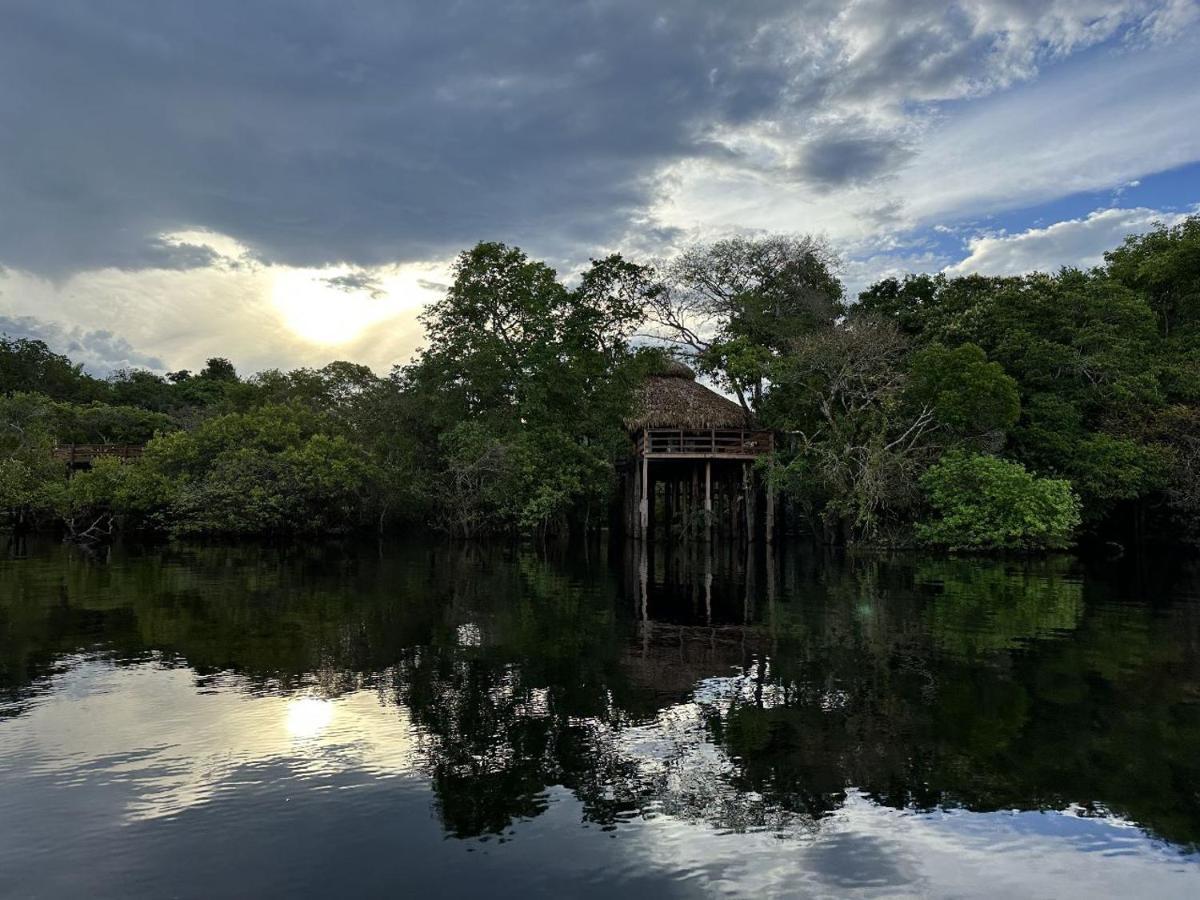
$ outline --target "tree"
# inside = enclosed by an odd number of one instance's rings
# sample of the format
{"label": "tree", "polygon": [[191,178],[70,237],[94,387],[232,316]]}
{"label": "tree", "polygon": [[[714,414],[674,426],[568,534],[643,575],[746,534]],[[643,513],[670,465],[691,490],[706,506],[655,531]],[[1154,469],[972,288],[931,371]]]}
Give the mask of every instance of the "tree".
{"label": "tree", "polygon": [[8,415],[5,407],[9,405],[0,398],[0,511],[7,512],[12,523],[19,529],[27,527],[54,509],[56,489],[64,479],[63,467],[52,456],[53,441],[47,432],[36,422],[20,422]]}
{"label": "tree", "polygon": [[950,349],[938,342],[913,353],[909,365],[911,381],[906,393],[918,406],[931,408],[938,422],[957,435],[966,438],[999,438],[1017,422],[1020,412],[1020,401],[1017,383],[998,363],[988,361],[982,348],[969,343]]}
{"label": "tree", "polygon": [[756,410],[765,396],[771,360],[788,348],[793,340],[831,324],[840,311],[843,289],[837,277],[838,259],[823,241],[807,236],[775,236],[755,239],[735,238],[687,248],[664,269],[665,285],[648,296],[650,318],[663,329],[662,335],[693,358],[699,370],[715,378],[735,395],[747,412]]}
{"label": "tree", "polygon": [[1163,337],[1171,337],[1181,329],[1192,335],[1200,322],[1200,216],[1190,216],[1172,228],[1160,223],[1152,230],[1143,234],[1129,236],[1121,247],[1105,253],[1106,271],[1112,279],[1145,297],[1156,317]]}
{"label": "tree", "polygon": [[52,352],[43,341],[24,338],[12,338],[0,333],[0,395],[27,392],[39,392],[55,399],[83,401],[100,398],[104,392],[104,385],[84,372],[81,364],[74,364],[65,356]]}
{"label": "tree", "polygon": [[792,435],[792,446],[777,461],[782,464],[772,475],[780,486],[805,505],[811,516],[820,520],[826,540],[873,539],[883,527],[898,521],[917,498],[916,479],[931,460],[934,449],[929,439],[937,424],[932,402],[912,404],[905,395],[909,380],[906,364],[908,342],[892,323],[862,317],[795,340],[790,350],[777,359],[771,369],[772,388],[764,409],[764,420]]}
{"label": "tree", "polygon": [[[883,282],[864,292],[851,317],[881,314],[896,322],[919,347],[937,345],[953,350],[972,344],[1016,382],[1022,413],[1009,430],[1005,451],[1037,473],[1068,478],[1082,497],[1084,518],[1093,532],[1113,528],[1119,516],[1138,523],[1151,497],[1165,487],[1164,449],[1150,440],[1147,426],[1170,397],[1164,348],[1156,330],[1155,317],[1145,297],[1105,273],[1064,269],[1058,273],[996,278],[925,276]],[[1189,381],[1183,367],[1175,366],[1171,379],[1178,385]],[[949,358],[924,358],[925,366],[950,364]]]}
{"label": "tree", "polygon": [[436,466],[424,479],[440,510],[438,519],[461,533],[513,529],[543,532],[564,530],[570,522],[589,524],[592,512],[604,506],[614,478],[614,459],[624,450],[623,420],[648,361],[628,346],[628,338],[641,322],[644,303],[657,290],[649,270],[615,256],[593,261],[572,290],[559,283],[554,270],[503,244],[483,243],[459,256],[451,289],[422,315],[429,342],[415,363],[396,375],[402,391],[423,401],[410,430],[423,436],[424,456]]}
{"label": "tree", "polygon": [[192,430],[161,435],[148,443],[140,461],[124,468],[125,474],[106,501],[113,512],[138,524],[163,525],[177,534],[322,534],[343,531],[373,520],[379,472],[368,455],[344,436],[332,434],[326,419],[297,405],[266,405],[245,413],[231,413],[207,419]]}
{"label": "tree", "polygon": [[935,514],[934,519],[917,524],[917,535],[924,543],[954,550],[1042,550],[1068,547],[1080,520],[1080,503],[1067,480],[1035,477],[1020,464],[988,455],[953,452],[944,456],[921,477],[921,485]]}

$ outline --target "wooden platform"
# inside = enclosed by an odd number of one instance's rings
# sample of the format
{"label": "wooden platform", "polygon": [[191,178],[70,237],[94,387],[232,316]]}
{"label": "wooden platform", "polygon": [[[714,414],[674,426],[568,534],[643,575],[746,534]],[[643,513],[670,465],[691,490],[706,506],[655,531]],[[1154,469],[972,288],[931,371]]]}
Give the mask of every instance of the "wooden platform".
{"label": "wooden platform", "polygon": [[90,468],[96,459],[107,458],[114,458],[124,461],[140,458],[144,450],[144,445],[103,443],[105,444],[71,444],[56,446],[53,451],[53,457],[62,462],[72,469]]}
{"label": "wooden platform", "polygon": [[636,439],[638,457],[653,459],[727,459],[751,460],[770,453],[773,448],[773,432],[764,430],[712,429],[704,430],[664,429],[658,428],[640,431]]}
{"label": "wooden platform", "polygon": [[659,531],[665,539],[712,541],[715,537],[735,542],[756,540],[760,536],[772,542],[775,529],[775,501],[773,485],[755,462],[772,454],[775,445],[772,431],[746,428],[684,428],[644,427],[632,433],[633,452],[622,472],[622,516],[624,532],[642,540],[653,540]]}

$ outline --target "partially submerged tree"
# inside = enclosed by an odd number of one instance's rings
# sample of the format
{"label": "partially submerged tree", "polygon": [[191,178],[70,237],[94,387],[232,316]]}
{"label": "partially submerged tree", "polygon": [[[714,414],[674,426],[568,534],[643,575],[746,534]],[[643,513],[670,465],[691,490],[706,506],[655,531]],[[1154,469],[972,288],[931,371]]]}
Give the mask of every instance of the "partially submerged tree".
{"label": "partially submerged tree", "polygon": [[604,507],[613,478],[613,463],[623,450],[622,422],[646,361],[627,342],[642,320],[644,305],[656,289],[648,270],[615,256],[593,262],[573,290],[560,283],[552,269],[501,243],[483,243],[459,256],[451,289],[422,315],[430,342],[414,363],[398,374],[404,389],[423,398],[423,423],[413,423],[424,436],[426,457],[437,462],[425,479],[441,510],[437,517],[462,534],[518,527],[536,531],[563,530],[571,519],[586,521]]}
{"label": "partially submerged tree", "polygon": [[910,403],[904,392],[909,381],[906,363],[907,341],[895,326],[885,321],[859,319],[839,327],[829,327],[796,340],[771,368],[772,388],[765,413],[768,420],[791,436],[774,476],[778,484],[803,505],[826,541],[875,538],[883,526],[894,520],[917,500],[916,479],[931,460],[930,432],[938,426],[932,402]]}

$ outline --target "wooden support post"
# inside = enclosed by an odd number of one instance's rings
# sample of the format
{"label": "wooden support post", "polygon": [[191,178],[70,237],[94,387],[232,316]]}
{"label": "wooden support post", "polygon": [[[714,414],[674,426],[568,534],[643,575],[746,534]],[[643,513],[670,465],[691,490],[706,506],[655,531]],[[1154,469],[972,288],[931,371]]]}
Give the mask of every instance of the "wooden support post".
{"label": "wooden support post", "polygon": [[773,485],[768,479],[766,498],[766,518],[765,537],[768,544],[774,542],[775,532],[775,494]]}
{"label": "wooden support post", "polygon": [[658,521],[658,485],[657,481],[647,461],[647,536],[652,542],[656,536]]}
{"label": "wooden support post", "polygon": [[648,542],[642,542],[640,547],[639,564],[639,577],[641,608],[642,651],[644,657],[648,652],[650,637],[650,622],[648,610],[649,602],[649,587],[650,565]]}
{"label": "wooden support post", "polygon": [[745,551],[744,566],[745,587],[743,601],[743,625],[749,625],[753,617],[753,607],[757,589],[755,550],[751,544],[747,543]]}
{"label": "wooden support post", "polygon": [[746,534],[748,542],[752,543],[757,540],[757,481],[753,463],[744,463],[745,519]]}
{"label": "wooden support post", "polygon": [[637,498],[634,492],[634,467],[626,466],[620,476],[620,528],[627,539],[632,537],[638,532],[634,525],[634,517],[637,506]]}
{"label": "wooden support post", "polygon": [[711,541],[712,517],[712,495],[711,460],[706,460],[705,465],[705,541]]}
{"label": "wooden support post", "polygon": [[640,474],[639,529],[640,537],[644,540],[649,540],[649,525],[650,521],[649,512],[650,495],[649,468],[649,460],[643,455],[640,468]]}
{"label": "wooden support post", "polygon": [[711,625],[712,619],[712,586],[713,582],[712,561],[712,546],[710,544],[705,546],[704,573],[705,607],[705,612],[706,624]]}
{"label": "wooden support post", "polygon": [[691,511],[691,519],[689,523],[689,537],[694,539],[697,528],[700,507],[699,466],[694,463],[692,465],[692,481],[691,494],[692,498]]}
{"label": "wooden support post", "polygon": [[674,521],[674,486],[676,483],[673,478],[662,481],[662,518],[664,526],[664,531],[667,541],[671,541],[671,534]]}
{"label": "wooden support post", "polygon": [[684,478],[680,482],[681,508],[680,512],[681,526],[681,539],[685,541],[690,540],[691,524],[691,519],[694,512],[693,494],[688,479]]}

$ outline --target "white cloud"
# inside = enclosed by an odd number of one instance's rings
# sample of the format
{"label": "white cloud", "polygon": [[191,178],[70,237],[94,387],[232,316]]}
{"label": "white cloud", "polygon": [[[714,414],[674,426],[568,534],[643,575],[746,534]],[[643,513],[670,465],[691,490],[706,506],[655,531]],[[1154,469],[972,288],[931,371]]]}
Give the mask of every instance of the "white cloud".
{"label": "white cloud", "polygon": [[[0,194],[28,201],[25,211],[9,202],[0,231],[0,315],[38,318],[52,334],[108,334],[131,349],[87,360],[94,368],[141,356],[192,369],[210,355],[230,356],[242,371],[357,358],[380,370],[407,359],[422,338],[416,315],[446,265],[435,259],[483,237],[512,240],[569,272],[589,251],[658,254],[681,242],[736,232],[810,232],[825,235],[854,260],[846,274],[852,293],[872,273],[951,262],[893,238],[933,224],[954,224],[1084,191],[1114,191],[1152,173],[1200,160],[1200,92],[1179,88],[1195,79],[1197,3],[1186,0],[812,0],[761,4],[752,15],[670,3],[652,15],[630,0],[545,17],[528,9],[530,32],[498,33],[479,59],[447,69],[439,43],[396,53],[412,36],[384,6],[365,18],[302,10],[285,30],[305,37],[278,40],[275,26],[229,34],[219,12],[188,19],[186,29],[166,10],[100,17],[115,46],[97,40],[98,19],[86,4],[30,8],[21,22],[56,21],[25,36],[68,32],[80,72],[120,72],[137,91],[111,91],[70,69],[30,81],[39,45],[12,28],[8,86],[0,98],[48,116],[0,167]],[[472,25],[497,31],[512,18],[480,3]],[[427,32],[458,46],[463,22],[439,31],[440,11],[430,7]],[[330,52],[298,62],[289,49],[311,43]],[[130,34],[153,36],[165,52],[146,55]],[[1052,267],[1084,256],[1045,259]],[[554,52],[528,53],[524,41]]]}
{"label": "white cloud", "polygon": [[448,275],[445,263],[428,263],[360,269],[345,265],[306,269],[256,262],[245,248],[228,236],[192,233],[165,238],[169,246],[203,247],[219,252],[213,265],[187,269],[85,270],[58,282],[14,269],[0,270],[0,330],[42,338],[56,351],[66,353],[98,375],[131,365],[159,369],[198,368],[211,356],[229,357],[243,374],[273,367],[321,366],[339,357],[365,363],[381,373],[409,359],[423,337],[416,315],[424,304],[437,296]]}
{"label": "white cloud", "polygon": [[157,357],[140,352],[122,337],[106,330],[91,330],[44,321],[32,316],[12,317],[0,314],[0,334],[16,339],[40,340],[55,351],[66,354],[75,363],[83,365],[86,370],[94,374],[105,374],[114,370],[136,368],[163,369],[165,364]]}
{"label": "white cloud", "polygon": [[[672,167],[655,211],[656,220],[698,235],[750,230],[822,232],[847,248],[927,225],[1033,206],[1074,193],[1107,189],[1200,159],[1200,92],[1178,89],[1193,79],[1200,42],[1189,38],[1148,53],[1098,51],[1088,60],[1071,61],[1035,82],[908,122],[908,162],[872,182],[850,184],[837,191],[817,191],[804,182],[782,178],[771,168],[742,166],[739,159],[686,160]],[[773,148],[786,147],[789,136],[776,130],[762,139]],[[744,155],[751,156],[752,131],[742,135]],[[804,140],[799,132],[789,135],[794,144]]]}
{"label": "white cloud", "polygon": [[971,238],[967,243],[969,256],[943,270],[950,275],[982,274],[989,275],[1009,275],[1036,271],[1053,272],[1065,265],[1086,268],[1101,264],[1104,252],[1119,245],[1127,235],[1148,231],[1158,222],[1172,225],[1182,220],[1186,214],[1167,212],[1140,207],[1129,209],[1109,208],[1094,211],[1084,218],[1071,219],[1013,234],[999,233]]}

